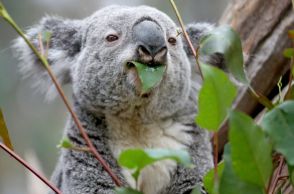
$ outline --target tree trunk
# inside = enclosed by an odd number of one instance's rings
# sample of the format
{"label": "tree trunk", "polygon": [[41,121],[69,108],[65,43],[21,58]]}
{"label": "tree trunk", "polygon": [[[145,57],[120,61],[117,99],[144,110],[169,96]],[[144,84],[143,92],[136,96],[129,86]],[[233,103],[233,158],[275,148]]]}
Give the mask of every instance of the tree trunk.
{"label": "tree trunk", "polygon": [[[289,70],[290,61],[282,56],[283,50],[286,48],[291,47],[291,42],[287,35],[288,30],[294,29],[294,13],[290,0],[233,0],[227,8],[223,16],[220,21],[220,25],[228,24],[234,28],[240,35],[242,41],[243,49],[245,53],[245,65],[248,78],[251,80],[251,84],[255,90],[271,99],[277,94],[274,89],[281,76],[284,76]],[[255,117],[262,110],[262,106],[252,97],[248,88],[246,87],[241,87],[235,105],[238,110],[245,112]],[[226,126],[222,128],[220,134],[221,140],[226,140],[223,143],[227,141],[226,131],[228,130]],[[220,147],[224,147],[222,143]]]}
{"label": "tree trunk", "polygon": [[[292,46],[291,41],[286,34],[290,29],[294,29],[294,11],[292,7],[291,0],[232,0],[220,20],[220,25],[227,24],[233,27],[240,35],[242,41],[243,49],[245,53],[245,65],[248,78],[249,78],[254,89],[260,93],[272,99],[279,93],[276,86],[281,76],[288,77],[287,75],[290,69],[290,61],[282,56],[283,51],[284,49]],[[236,109],[247,113],[254,117],[256,117],[264,108],[252,97],[248,88],[242,86],[239,90],[239,94],[235,103]],[[220,153],[221,153],[224,145],[228,140],[227,135],[228,127],[226,123],[219,132]],[[291,189],[287,188],[285,194],[294,193]],[[287,85],[288,78],[285,82],[284,86]]]}

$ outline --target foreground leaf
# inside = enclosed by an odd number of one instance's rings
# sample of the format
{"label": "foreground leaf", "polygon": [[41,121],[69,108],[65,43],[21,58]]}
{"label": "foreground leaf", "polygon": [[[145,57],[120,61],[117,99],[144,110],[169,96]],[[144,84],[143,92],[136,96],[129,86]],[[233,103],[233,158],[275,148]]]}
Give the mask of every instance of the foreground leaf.
{"label": "foreground leaf", "polygon": [[144,194],[140,192],[131,188],[127,188],[119,187],[115,189],[115,193],[118,194]]}
{"label": "foreground leaf", "polygon": [[[214,169],[211,169],[205,176],[203,180],[205,189],[209,192],[208,193],[212,194],[214,193],[214,189],[219,187],[220,186],[215,186],[214,181]],[[224,167],[224,162],[222,162],[218,164],[218,174],[219,180],[222,175]]]}
{"label": "foreground leaf", "polygon": [[248,84],[248,80],[244,72],[243,63],[243,55],[241,41],[239,36],[231,27],[227,26],[222,26],[215,29],[209,34],[200,40],[200,56],[209,56],[216,53],[220,53],[224,55],[225,62],[229,70],[233,75],[237,79],[243,83]]}
{"label": "foreground leaf", "polygon": [[233,168],[237,175],[243,180],[260,186],[261,187],[266,187],[272,171],[272,161],[271,157],[272,147],[261,128],[255,124],[253,120],[250,117],[243,113],[235,111],[230,113],[229,122],[229,136],[231,147],[231,155],[233,163]]}
{"label": "foreground leaf", "polygon": [[220,194],[237,194],[235,193],[242,194],[264,194],[264,193],[261,187],[257,187],[259,186],[244,181],[239,178],[236,174],[233,169],[231,157],[230,152],[230,145],[226,145],[225,147],[224,158],[224,168],[220,181]]}
{"label": "foreground leaf", "polygon": [[156,162],[159,161],[167,159],[173,160],[187,167],[191,166],[192,165],[191,160],[191,158],[188,152],[184,150],[159,149],[129,149],[124,151],[120,154],[118,162],[120,166],[130,169],[134,170],[134,172],[132,175],[135,179],[136,180],[138,179],[140,172],[143,168]]}
{"label": "foreground leaf", "polygon": [[237,91],[236,87],[235,87],[224,72],[217,68],[212,66],[202,64],[201,67],[203,73],[204,79],[203,85],[199,93],[198,103],[199,105],[199,112],[196,118],[196,123],[201,127],[209,130],[216,131],[220,128],[220,126],[224,121],[227,116],[228,111],[232,105],[234,98],[236,97]]}
{"label": "foreground leaf", "polygon": [[143,94],[147,93],[152,89],[158,85],[162,80],[166,69],[166,66],[164,65],[160,65],[153,67],[148,66],[148,65],[137,62],[131,61],[133,62],[129,62],[129,63],[134,65],[135,66],[139,76],[141,83],[142,89],[141,94]]}
{"label": "foreground leaf", "polygon": [[274,144],[274,149],[278,152],[282,154],[283,154],[287,161],[290,165],[294,166],[294,110],[294,101],[287,101],[282,104],[271,110],[270,112],[266,113],[262,121],[262,125],[265,131],[267,132]]}
{"label": "foreground leaf", "polygon": [[0,110],[0,137],[2,138],[3,142],[6,146],[12,150],[13,150],[13,146],[11,142],[11,141],[8,131],[4,118],[1,108]]}

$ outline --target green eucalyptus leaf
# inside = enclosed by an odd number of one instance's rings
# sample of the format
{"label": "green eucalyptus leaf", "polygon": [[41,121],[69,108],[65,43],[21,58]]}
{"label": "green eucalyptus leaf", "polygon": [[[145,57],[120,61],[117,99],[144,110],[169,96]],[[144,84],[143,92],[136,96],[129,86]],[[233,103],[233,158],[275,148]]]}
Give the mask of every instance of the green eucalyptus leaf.
{"label": "green eucalyptus leaf", "polygon": [[155,87],[162,81],[164,74],[166,70],[166,65],[160,65],[152,67],[148,66],[148,65],[133,61],[128,63],[134,65],[138,73],[141,83],[141,94],[143,94],[147,93]]}
{"label": "green eucalyptus leaf", "polygon": [[200,41],[200,56],[209,56],[216,53],[220,53],[224,55],[225,62],[229,71],[230,71],[235,78],[245,84],[250,84],[245,74],[243,66],[244,61],[243,60],[243,55],[241,41],[239,36],[231,27],[227,26],[220,26],[204,37]]}
{"label": "green eucalyptus leaf", "polygon": [[64,148],[69,149],[74,147],[74,146],[70,140],[69,141],[68,137],[63,137],[59,144],[56,146],[59,148]]}
{"label": "green eucalyptus leaf", "polygon": [[118,194],[143,194],[143,193],[131,188],[128,188],[119,187],[115,188],[115,193]]}
{"label": "green eucalyptus leaf", "polygon": [[3,114],[1,108],[0,109],[0,138],[2,138],[3,142],[6,146],[12,150],[13,150],[13,145],[12,145],[8,130],[5,122]]}
{"label": "green eucalyptus leaf", "polygon": [[[219,188],[220,194],[237,194],[235,193],[242,194],[264,194],[263,189],[263,188],[245,181],[241,180],[236,174],[233,169],[233,163],[231,157],[231,149],[229,144],[225,146],[224,159],[224,169],[220,180],[220,184]],[[244,169],[245,172],[248,169]]]}
{"label": "green eucalyptus leaf", "polygon": [[196,123],[201,127],[209,130],[216,131],[220,128],[221,125],[224,121],[227,116],[228,111],[232,105],[233,101],[237,94],[237,90],[236,88],[229,79],[227,75],[221,70],[215,67],[203,64],[201,64],[201,68],[204,76],[204,81],[201,89],[199,93],[198,103],[199,108],[199,112],[196,118]]}
{"label": "green eucalyptus leaf", "polygon": [[137,180],[142,169],[147,166],[159,161],[167,159],[173,160],[187,167],[191,166],[192,165],[191,160],[191,158],[188,152],[184,150],[159,149],[127,149],[120,154],[118,161],[119,165],[126,168],[133,170],[134,170],[132,176]]}
{"label": "green eucalyptus leaf", "polygon": [[290,58],[294,57],[294,49],[292,48],[288,48],[284,50],[283,53],[284,57],[289,58]]}
{"label": "green eucalyptus leaf", "polygon": [[283,154],[289,164],[294,166],[294,101],[289,100],[283,103],[271,110],[270,112],[266,113],[262,121],[262,125],[267,134],[268,134],[273,142],[275,150],[280,153]]}
{"label": "green eucalyptus leaf", "polygon": [[271,156],[272,150],[272,146],[269,142],[263,130],[258,126],[254,122],[250,117],[243,113],[235,111],[232,111],[229,118],[229,138],[231,146],[231,156],[233,163],[233,168],[236,173],[241,179],[250,183],[258,185],[261,187],[266,187],[267,184],[272,172],[273,167],[272,162]]}
{"label": "green eucalyptus leaf", "polygon": [[[211,194],[215,193],[215,189],[219,187],[218,186],[214,184],[214,169],[211,169],[204,177],[203,181],[205,189],[209,192],[207,193],[211,193]],[[224,167],[224,162],[220,162],[218,165],[218,177],[219,179],[222,175]]]}

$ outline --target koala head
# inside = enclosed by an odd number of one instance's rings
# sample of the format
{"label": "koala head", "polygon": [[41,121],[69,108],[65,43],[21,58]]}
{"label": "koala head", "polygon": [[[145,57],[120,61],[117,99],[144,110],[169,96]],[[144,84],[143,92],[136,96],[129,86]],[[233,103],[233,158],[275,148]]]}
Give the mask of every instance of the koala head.
{"label": "koala head", "polygon": [[[64,84],[71,83],[73,88],[73,96],[79,105],[95,112],[109,113],[127,117],[133,114],[145,114],[150,117],[161,118],[167,117],[183,107],[188,97],[191,83],[191,65],[189,61],[189,51],[182,37],[178,35],[176,24],[165,14],[157,9],[145,6],[136,7],[118,6],[111,6],[99,10],[89,17],[82,20],[70,20],[53,17],[46,17],[37,25],[28,31],[27,35],[35,45],[39,48],[38,35],[46,30],[52,33],[50,40],[48,54],[48,60],[59,81]],[[45,71],[34,55],[22,40],[18,39],[14,44],[21,62],[20,66],[23,74],[34,79],[37,87],[51,95],[54,89]],[[165,66],[165,72],[160,83],[146,94],[142,95],[140,91],[142,87],[135,66],[129,65],[130,60],[146,64],[151,67],[159,64]]]}

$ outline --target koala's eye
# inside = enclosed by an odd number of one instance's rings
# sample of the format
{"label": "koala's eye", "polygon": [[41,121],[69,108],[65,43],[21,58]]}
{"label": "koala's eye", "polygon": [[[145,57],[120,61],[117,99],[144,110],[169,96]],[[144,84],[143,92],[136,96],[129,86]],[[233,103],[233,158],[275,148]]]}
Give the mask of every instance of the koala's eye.
{"label": "koala's eye", "polygon": [[107,41],[109,42],[113,42],[119,39],[120,38],[116,35],[110,34],[112,35],[108,35],[106,38]]}
{"label": "koala's eye", "polygon": [[171,37],[171,38],[168,39],[168,42],[173,45],[176,45],[177,41],[176,38]]}

